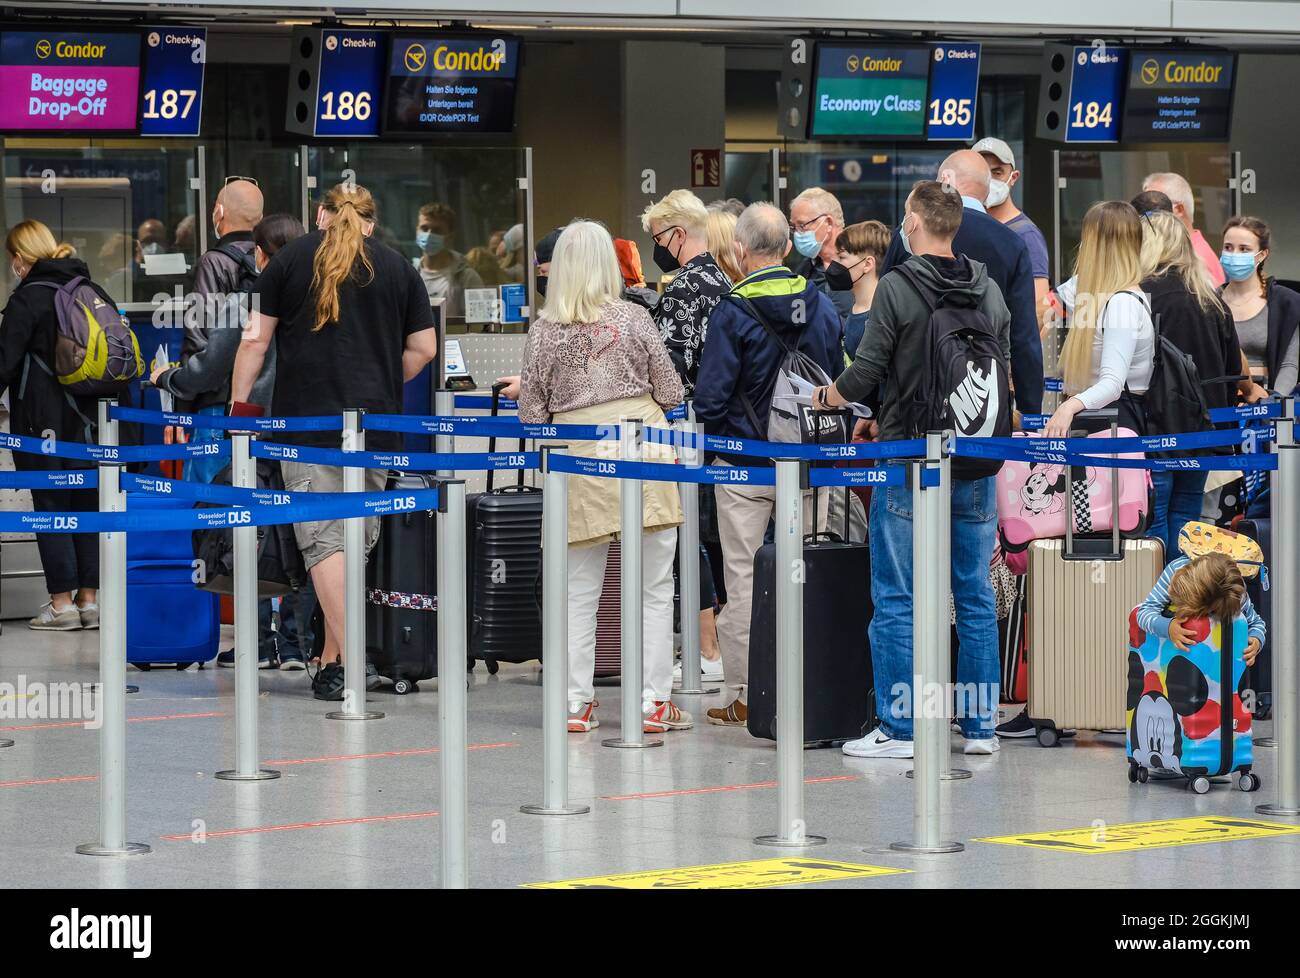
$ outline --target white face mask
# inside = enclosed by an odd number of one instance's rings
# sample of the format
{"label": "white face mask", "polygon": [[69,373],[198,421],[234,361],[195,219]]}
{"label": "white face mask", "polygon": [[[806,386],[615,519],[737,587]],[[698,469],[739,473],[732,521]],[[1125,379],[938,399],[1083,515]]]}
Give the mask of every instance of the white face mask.
{"label": "white face mask", "polygon": [[1009,198],[1011,188],[1009,183],[995,179],[990,179],[988,194],[985,201],[986,207],[995,207],[999,206]]}

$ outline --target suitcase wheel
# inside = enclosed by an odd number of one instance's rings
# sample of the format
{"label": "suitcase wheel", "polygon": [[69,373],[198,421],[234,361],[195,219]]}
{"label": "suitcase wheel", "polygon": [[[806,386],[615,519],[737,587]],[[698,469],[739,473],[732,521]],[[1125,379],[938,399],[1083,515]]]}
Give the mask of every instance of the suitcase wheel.
{"label": "suitcase wheel", "polygon": [[405,679],[399,679],[394,682],[394,692],[401,696],[418,690],[417,684]]}
{"label": "suitcase wheel", "polygon": [[1210,778],[1203,776],[1196,776],[1188,781],[1188,788],[1200,796],[1209,792],[1211,785]]}
{"label": "suitcase wheel", "polygon": [[1145,768],[1139,767],[1137,774],[1137,780],[1139,783],[1146,784],[1149,779],[1149,770]]}
{"label": "suitcase wheel", "polygon": [[1128,764],[1128,779],[1130,783],[1136,783],[1138,780],[1138,771],[1140,770],[1140,766],[1130,758]]}
{"label": "suitcase wheel", "polygon": [[1238,786],[1241,791],[1246,792],[1253,792],[1258,790],[1261,785],[1261,780],[1258,775],[1248,772],[1242,772],[1239,777]]}
{"label": "suitcase wheel", "polygon": [[1038,728],[1036,738],[1040,746],[1047,748],[1055,747],[1059,744],[1060,738],[1059,732],[1054,726],[1043,726]]}
{"label": "suitcase wheel", "polygon": [[496,675],[499,671],[499,663],[495,660],[486,660],[486,667],[489,675]]}

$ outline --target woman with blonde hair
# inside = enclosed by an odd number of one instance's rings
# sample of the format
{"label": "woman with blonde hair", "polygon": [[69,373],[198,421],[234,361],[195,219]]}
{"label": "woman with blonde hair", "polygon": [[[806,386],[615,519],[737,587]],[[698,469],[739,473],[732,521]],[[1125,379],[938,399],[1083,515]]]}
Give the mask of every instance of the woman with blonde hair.
{"label": "woman with blonde hair", "polygon": [[[373,197],[364,187],[345,183],[328,190],[317,209],[316,230],[282,246],[257,278],[253,309],[246,323],[232,377],[232,414],[261,414],[261,409],[247,403],[272,341],[276,345],[276,370],[271,412],[277,416],[339,415],[352,407],[383,414],[402,414],[404,381],[415,377],[436,354],[436,335],[429,298],[419,272],[396,250],[371,239],[377,219]],[[343,520],[295,523],[294,531],[326,620],[320,672],[313,678],[314,695],[321,700],[343,700],[345,681],[341,660],[344,617]],[[342,468],[283,461],[280,468],[288,491],[338,492],[343,490]],[[319,447],[338,447],[336,432],[282,434],[277,440]],[[366,448],[383,452],[401,449],[400,435],[378,431],[368,434]],[[382,491],[387,481],[386,470],[365,470],[365,489]],[[366,548],[372,548],[378,537],[378,519],[366,519]]]}
{"label": "woman with blonde hair", "polygon": [[718,208],[709,208],[706,231],[709,253],[714,256],[717,264],[733,285],[741,280],[745,275],[736,262],[734,245],[737,216],[729,210]]}
{"label": "woman with blonde hair", "polygon": [[[550,262],[548,288],[540,316],[528,333],[517,413],[524,423],[617,424],[624,419],[641,419],[646,425],[666,426],[663,410],[679,404],[683,396],[683,387],[653,320],[646,309],[620,297],[623,282],[610,233],[599,223],[577,219],[560,234]],[[569,488],[568,731],[582,733],[598,726],[593,684],[597,609],[610,541],[622,531],[618,480],[574,476]],[[675,484],[649,481],[643,487],[642,529],[644,660],[642,699],[644,732],[656,733],[691,727],[693,720],[670,701],[673,666],[673,563],[681,514]],[[571,455],[617,458],[619,449],[616,438],[595,442],[568,442]],[[673,462],[672,449],[647,443],[642,450],[644,460]]]}
{"label": "woman with blonde hair", "polygon": [[[1241,353],[1229,311],[1215,289],[1183,223],[1172,212],[1156,211],[1143,215],[1142,289],[1149,297],[1153,319],[1161,334],[1192,359],[1203,386],[1207,404],[1211,409],[1235,405],[1239,389],[1245,397],[1250,381],[1239,377]],[[1178,553],[1177,540],[1183,524],[1200,518],[1206,482],[1205,471],[1157,471],[1151,473],[1154,489],[1154,505],[1149,534],[1163,541],[1168,560]]]}
{"label": "woman with blonde hair", "polygon": [[1069,328],[1060,358],[1067,398],[1050,418],[1045,430],[1049,437],[1068,437],[1078,413],[1117,404],[1120,425],[1145,434],[1146,424],[1142,400],[1152,376],[1155,338],[1148,301],[1140,290],[1141,278],[1142,219],[1127,201],[1107,201],[1094,204],[1086,213],[1073,277],[1057,290],[1069,313]]}
{"label": "woman with blonde hair", "polygon": [[[59,288],[78,278],[91,279],[88,268],[69,244],[58,242],[49,228],[39,221],[28,220],[15,225],[5,237],[5,253],[11,273],[19,281],[0,316],[0,391],[10,391],[10,432],[45,439],[52,432],[57,441],[83,443],[92,441],[89,423],[97,417],[96,397],[74,395],[55,377],[56,297]],[[96,534],[37,534],[37,543],[50,600],[28,624],[34,630],[61,631],[98,628],[99,549]],[[33,488],[31,495],[35,512],[92,512],[98,509],[95,492]],[[49,456],[14,452],[14,467],[20,471],[83,468],[82,464]],[[111,305],[114,301],[100,286],[92,284],[103,300]]]}

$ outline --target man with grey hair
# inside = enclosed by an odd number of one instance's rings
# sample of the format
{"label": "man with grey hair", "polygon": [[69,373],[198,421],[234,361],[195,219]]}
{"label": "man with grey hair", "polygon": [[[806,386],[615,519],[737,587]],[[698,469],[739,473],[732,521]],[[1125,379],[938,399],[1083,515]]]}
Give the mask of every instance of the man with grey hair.
{"label": "man with grey hair", "polygon": [[[962,220],[952,244],[955,252],[985,265],[989,279],[996,284],[1011,312],[1011,369],[1016,408],[1023,414],[1041,413],[1044,384],[1042,346],[1037,317],[1032,262],[1026,245],[1016,232],[987,214],[984,202],[989,192],[990,172],[988,164],[980,153],[964,148],[950,154],[938,168],[937,179],[960,194],[963,203]],[[882,275],[907,260],[912,250],[902,234],[896,233],[882,265]]]}
{"label": "man with grey hair", "polygon": [[[788,353],[798,348],[833,379],[842,367],[840,352],[840,319],[832,303],[815,285],[782,264],[790,250],[789,226],[781,210],[769,203],[756,203],[744,209],[735,228],[735,257],[744,277],[711,313],[695,390],[694,412],[707,434],[731,438],[767,440],[767,419],[778,374]],[[734,698],[727,706],[708,710],[708,720],[713,724],[741,726],[746,724],[750,626],[754,554],[761,545],[776,502],[774,487],[737,484],[716,486],[718,529],[722,547],[727,603],[716,621],[726,680]],[[713,463],[754,467],[772,465],[771,461],[717,452]]]}
{"label": "man with grey hair", "polygon": [[1142,191],[1157,191],[1165,194],[1171,201],[1174,213],[1190,234],[1194,250],[1216,288],[1223,286],[1226,281],[1226,277],[1216,253],[1199,230],[1194,227],[1195,205],[1193,192],[1189,183],[1182,175],[1171,172],[1157,172],[1148,175],[1142,182]]}
{"label": "man with grey hair", "polygon": [[804,189],[790,204],[790,224],[794,249],[803,259],[795,267],[796,272],[806,277],[831,299],[841,317],[845,318],[851,313],[854,300],[852,290],[832,290],[826,278],[826,268],[837,256],[837,241],[845,226],[844,212],[840,203],[834,195],[819,186]]}

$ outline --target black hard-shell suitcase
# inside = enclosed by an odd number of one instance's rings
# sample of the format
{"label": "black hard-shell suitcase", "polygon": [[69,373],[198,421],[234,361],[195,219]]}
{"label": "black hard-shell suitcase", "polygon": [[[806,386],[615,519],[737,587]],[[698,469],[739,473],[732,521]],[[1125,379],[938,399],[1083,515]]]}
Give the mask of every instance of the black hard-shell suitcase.
{"label": "black hard-shell suitcase", "polygon": [[[864,735],[875,726],[875,698],[868,628],[873,614],[869,543],[848,543],[850,506],[845,488],[843,536],[815,533],[804,537],[804,744],[815,747],[833,746]],[[750,640],[747,728],[752,737],[776,739],[776,544],[764,543],[755,554]],[[812,505],[816,529],[817,493],[814,489]]]}
{"label": "black hard-shell suitcase", "polygon": [[[542,491],[525,485],[522,469],[516,485],[494,489],[492,471],[487,474],[487,491],[467,498],[467,596],[469,656],[485,661],[490,674],[496,673],[500,662],[519,663],[542,658],[542,630],[540,600],[542,513]],[[492,415],[497,416],[500,386],[493,387]],[[490,440],[489,451],[495,451],[495,439]]]}
{"label": "black hard-shell suitcase", "polygon": [[[1247,668],[1247,689],[1254,691],[1252,712],[1257,719],[1266,720],[1271,716],[1272,688],[1271,642],[1266,642],[1253,664]],[[1271,566],[1271,517],[1240,520],[1233,529],[1257,541],[1262,548],[1265,567]],[[1247,593],[1256,611],[1262,618],[1267,626],[1271,626],[1271,591],[1263,590],[1261,574],[1247,581]]]}
{"label": "black hard-shell suitcase", "polygon": [[[416,690],[418,681],[437,677],[436,514],[426,510],[382,517],[380,537],[368,560],[366,579],[366,654],[380,676],[392,681],[395,692],[403,694]],[[430,488],[433,479],[422,474],[396,475],[388,483],[389,490],[410,490]]]}

